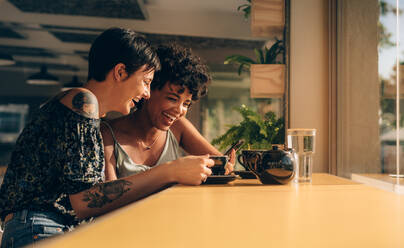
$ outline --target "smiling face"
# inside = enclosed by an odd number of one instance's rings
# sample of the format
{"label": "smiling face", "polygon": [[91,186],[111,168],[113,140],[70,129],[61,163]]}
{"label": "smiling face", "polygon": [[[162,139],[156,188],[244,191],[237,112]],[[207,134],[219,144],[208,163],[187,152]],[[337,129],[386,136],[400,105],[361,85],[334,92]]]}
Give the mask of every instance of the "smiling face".
{"label": "smiling face", "polygon": [[160,90],[157,89],[152,91],[152,95],[148,101],[147,100],[144,107],[153,126],[161,130],[168,130],[173,123],[179,118],[185,116],[192,102],[192,95],[189,90],[178,85],[166,83],[162,89]]}
{"label": "smiling face", "polygon": [[125,115],[130,113],[130,109],[134,107],[134,102],[138,102],[143,98],[147,99],[150,98],[150,85],[153,79],[154,74],[154,70],[146,70],[146,64],[132,74],[129,77],[125,70],[119,71],[118,73],[121,78],[119,86],[121,88],[114,99],[116,99],[115,103],[117,107],[116,111],[117,111]]}

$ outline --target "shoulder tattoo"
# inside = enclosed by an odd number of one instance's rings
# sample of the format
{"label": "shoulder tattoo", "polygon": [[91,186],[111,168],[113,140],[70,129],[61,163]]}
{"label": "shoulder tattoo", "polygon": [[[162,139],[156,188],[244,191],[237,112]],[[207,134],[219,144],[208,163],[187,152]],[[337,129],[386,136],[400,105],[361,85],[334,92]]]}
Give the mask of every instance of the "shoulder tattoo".
{"label": "shoulder tattoo", "polygon": [[91,93],[83,92],[79,92],[74,96],[72,100],[72,104],[73,110],[80,114],[89,118],[98,118],[99,116],[98,106],[98,102],[95,96]]}
{"label": "shoulder tattoo", "polygon": [[85,202],[88,202],[88,208],[100,208],[107,204],[112,202],[118,199],[123,196],[126,192],[130,190],[128,186],[132,184],[131,182],[124,180],[116,180],[112,181],[97,185],[97,186],[91,189],[86,191],[82,200]]}

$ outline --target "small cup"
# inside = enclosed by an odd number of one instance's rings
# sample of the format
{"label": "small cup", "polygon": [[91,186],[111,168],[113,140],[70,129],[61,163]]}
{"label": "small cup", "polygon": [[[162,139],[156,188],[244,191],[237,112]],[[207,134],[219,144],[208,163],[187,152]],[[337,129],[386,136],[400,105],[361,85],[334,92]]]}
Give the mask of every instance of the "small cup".
{"label": "small cup", "polygon": [[227,156],[209,156],[210,159],[214,160],[215,164],[215,165],[210,168],[212,171],[212,175],[224,175],[225,173],[225,167],[229,159],[229,157]]}

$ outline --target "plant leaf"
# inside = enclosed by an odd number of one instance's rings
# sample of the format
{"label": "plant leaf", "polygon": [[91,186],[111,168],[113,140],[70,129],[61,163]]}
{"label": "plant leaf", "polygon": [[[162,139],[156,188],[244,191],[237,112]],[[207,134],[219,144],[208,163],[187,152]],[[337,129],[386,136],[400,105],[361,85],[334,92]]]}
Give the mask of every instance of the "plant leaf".
{"label": "plant leaf", "polygon": [[244,11],[244,18],[247,20],[251,14],[251,6],[246,7],[243,11]]}
{"label": "plant leaf", "polygon": [[238,69],[238,75],[242,75],[241,74],[243,70],[243,66],[246,64],[240,64],[239,68]]}
{"label": "plant leaf", "polygon": [[256,62],[250,58],[242,55],[231,55],[225,58],[224,64],[239,64],[243,63],[248,64],[256,64]]}
{"label": "plant leaf", "polygon": [[238,5],[237,11],[241,11],[244,12],[244,16],[245,20],[247,20],[251,14],[251,0],[247,0],[248,3],[240,5],[239,7]]}
{"label": "plant leaf", "polygon": [[283,41],[277,39],[275,43],[271,46],[269,50],[267,50],[266,55],[266,63],[270,64],[274,64],[276,63],[276,59],[279,54],[283,54],[285,50],[283,45]]}
{"label": "plant leaf", "polygon": [[257,59],[257,63],[260,64],[264,64],[264,58],[262,50],[260,50],[256,48],[255,47],[254,51],[256,55]]}
{"label": "plant leaf", "polygon": [[262,64],[269,64],[268,51],[269,51],[267,47],[265,45],[264,47],[264,55],[265,53],[264,63]]}
{"label": "plant leaf", "polygon": [[240,11],[240,10],[250,6],[249,4],[243,4],[239,6],[238,6],[237,10]]}

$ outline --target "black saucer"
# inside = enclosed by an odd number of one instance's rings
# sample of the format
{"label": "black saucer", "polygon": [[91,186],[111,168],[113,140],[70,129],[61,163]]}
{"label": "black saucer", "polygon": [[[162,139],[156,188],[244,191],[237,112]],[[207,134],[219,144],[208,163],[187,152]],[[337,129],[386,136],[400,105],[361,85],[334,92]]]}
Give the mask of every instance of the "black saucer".
{"label": "black saucer", "polygon": [[239,176],[235,175],[210,175],[212,176],[208,176],[206,181],[202,184],[225,184],[229,182],[234,181]]}
{"label": "black saucer", "polygon": [[235,174],[240,176],[243,179],[257,179],[257,178],[254,173],[253,173],[250,171],[246,171],[240,170],[242,171],[234,171]]}

